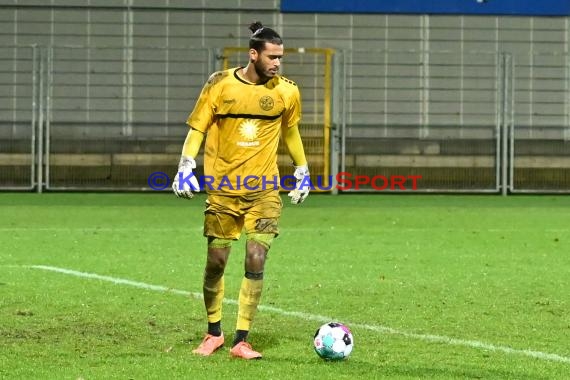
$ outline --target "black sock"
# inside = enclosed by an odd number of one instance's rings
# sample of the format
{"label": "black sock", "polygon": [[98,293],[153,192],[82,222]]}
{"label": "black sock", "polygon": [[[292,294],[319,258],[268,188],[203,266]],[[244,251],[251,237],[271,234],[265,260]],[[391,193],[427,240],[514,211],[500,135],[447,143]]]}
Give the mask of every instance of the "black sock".
{"label": "black sock", "polygon": [[215,336],[221,336],[222,333],[221,328],[221,321],[219,321],[212,323],[208,322],[208,334]]}
{"label": "black sock", "polygon": [[234,346],[243,341],[246,341],[248,335],[248,331],[246,330],[236,330],[236,334],[232,346]]}

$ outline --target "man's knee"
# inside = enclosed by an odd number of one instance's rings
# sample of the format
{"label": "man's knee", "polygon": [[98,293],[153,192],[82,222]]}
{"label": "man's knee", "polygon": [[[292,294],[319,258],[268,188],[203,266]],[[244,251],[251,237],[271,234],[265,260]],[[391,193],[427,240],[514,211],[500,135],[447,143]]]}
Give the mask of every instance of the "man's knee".
{"label": "man's knee", "polygon": [[247,236],[247,243],[251,242],[256,243],[262,246],[267,251],[269,250],[271,246],[275,236],[274,234],[262,233],[248,233]]}
{"label": "man's knee", "polygon": [[208,240],[208,250],[206,270],[206,276],[210,277],[214,277],[223,274],[230,251],[232,240],[211,237]]}

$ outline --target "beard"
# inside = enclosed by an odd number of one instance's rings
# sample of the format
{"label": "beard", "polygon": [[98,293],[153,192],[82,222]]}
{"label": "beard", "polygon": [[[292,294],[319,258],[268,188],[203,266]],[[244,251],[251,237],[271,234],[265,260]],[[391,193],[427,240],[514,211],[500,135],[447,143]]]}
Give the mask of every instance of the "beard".
{"label": "beard", "polygon": [[253,65],[256,73],[263,83],[273,78],[276,74],[277,73],[273,73],[265,68],[260,62],[253,62]]}

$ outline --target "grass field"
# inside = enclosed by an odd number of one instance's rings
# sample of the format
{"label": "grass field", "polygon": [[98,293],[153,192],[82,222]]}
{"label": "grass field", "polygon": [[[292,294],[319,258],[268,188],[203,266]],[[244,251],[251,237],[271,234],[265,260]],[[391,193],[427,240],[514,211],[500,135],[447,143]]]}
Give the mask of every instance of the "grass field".
{"label": "grass field", "polygon": [[[570,379],[570,196],[347,195],[339,196],[313,195],[301,206],[284,205],[280,234],[269,254],[263,299],[250,340],[265,355],[262,361],[247,362],[230,358],[227,346],[210,358],[194,357],[190,351],[201,340],[206,323],[200,292],[206,245],[201,233],[204,195],[187,202],[168,194],[0,194],[0,379],[377,379]],[[319,325],[330,320],[339,320],[351,326],[356,346],[350,358],[343,362],[324,362],[312,350],[312,335]],[[227,271],[223,327],[228,338],[233,335],[238,289],[243,273],[243,240],[235,244]]]}

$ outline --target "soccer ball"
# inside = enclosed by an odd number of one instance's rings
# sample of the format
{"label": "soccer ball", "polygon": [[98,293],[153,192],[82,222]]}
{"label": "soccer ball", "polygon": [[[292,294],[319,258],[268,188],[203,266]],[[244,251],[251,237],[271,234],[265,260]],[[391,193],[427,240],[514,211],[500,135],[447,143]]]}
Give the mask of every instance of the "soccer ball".
{"label": "soccer ball", "polygon": [[347,358],[352,351],[354,344],[354,340],[351,332],[348,327],[341,323],[335,322],[330,322],[319,327],[314,336],[314,348],[317,354],[322,358],[326,360],[341,360]]}

